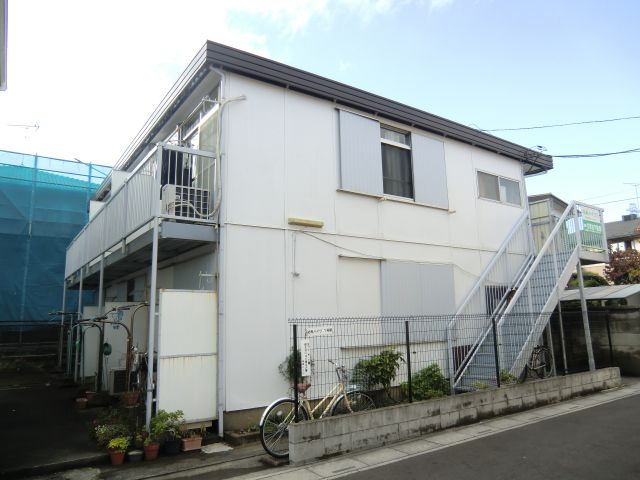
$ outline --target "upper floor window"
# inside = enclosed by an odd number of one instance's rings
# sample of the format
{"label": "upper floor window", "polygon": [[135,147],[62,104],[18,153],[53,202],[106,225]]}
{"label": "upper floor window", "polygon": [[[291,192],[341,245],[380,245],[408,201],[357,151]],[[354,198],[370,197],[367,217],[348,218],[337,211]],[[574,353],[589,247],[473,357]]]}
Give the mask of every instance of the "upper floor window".
{"label": "upper floor window", "polygon": [[444,141],[415,132],[410,133],[381,124],[376,120],[339,109],[340,175],[341,188],[350,191],[378,196],[400,197],[431,206],[447,209],[449,205],[444,146]]}
{"label": "upper floor window", "polygon": [[488,173],[478,171],[478,185],[479,197],[513,205],[521,206],[520,182]]}
{"label": "upper floor window", "polygon": [[380,130],[382,162],[383,190],[385,194],[409,198],[413,198],[413,177],[410,138],[407,133],[403,133],[381,126]]}

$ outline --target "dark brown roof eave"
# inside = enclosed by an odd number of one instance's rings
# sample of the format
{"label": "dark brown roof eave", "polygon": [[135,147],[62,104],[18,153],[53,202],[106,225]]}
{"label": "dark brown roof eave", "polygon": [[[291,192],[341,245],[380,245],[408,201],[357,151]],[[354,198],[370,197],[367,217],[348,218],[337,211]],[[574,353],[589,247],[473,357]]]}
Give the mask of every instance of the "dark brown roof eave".
{"label": "dark brown roof eave", "polygon": [[206,45],[207,62],[216,67],[307,94],[335,102],[336,104],[356,109],[415,127],[485,149],[531,165],[532,170],[526,173],[539,173],[553,168],[553,161],[552,157],[458,123],[374,94],[265,58],[214,42],[208,41]]}

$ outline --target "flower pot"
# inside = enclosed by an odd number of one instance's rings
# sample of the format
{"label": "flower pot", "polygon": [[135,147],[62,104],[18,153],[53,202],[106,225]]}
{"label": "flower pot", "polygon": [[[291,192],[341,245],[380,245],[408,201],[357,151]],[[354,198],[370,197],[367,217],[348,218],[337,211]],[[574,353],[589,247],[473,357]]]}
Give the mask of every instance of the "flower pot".
{"label": "flower pot", "polygon": [[143,447],[144,451],[144,458],[148,461],[155,460],[158,456],[160,444],[158,443],[154,443],[146,445]]}
{"label": "flower pot", "polygon": [[186,451],[199,450],[202,445],[202,436],[193,436],[195,437],[182,438],[182,451]]}
{"label": "flower pot", "polygon": [[110,451],[110,456],[111,464],[114,465],[122,465],[124,462],[124,460],[126,452],[124,451]]}
{"label": "flower pot", "polygon": [[135,463],[133,462],[138,462],[142,460],[144,453],[142,450],[132,450],[128,452],[128,457],[130,462]]}
{"label": "flower pot", "polygon": [[75,400],[77,409],[85,409],[88,401],[87,398],[82,397],[80,398],[76,398]]}
{"label": "flower pot", "polygon": [[181,439],[177,438],[179,439],[176,439],[166,440],[163,445],[163,452],[167,455],[175,455],[179,453],[181,444]]}
{"label": "flower pot", "polygon": [[95,397],[96,393],[95,391],[87,390],[85,393],[85,395],[88,401],[90,402]]}
{"label": "flower pot", "polygon": [[139,395],[139,391],[132,391],[130,392],[126,392],[122,394],[121,399],[122,403],[127,406],[133,406],[137,404],[138,403]]}

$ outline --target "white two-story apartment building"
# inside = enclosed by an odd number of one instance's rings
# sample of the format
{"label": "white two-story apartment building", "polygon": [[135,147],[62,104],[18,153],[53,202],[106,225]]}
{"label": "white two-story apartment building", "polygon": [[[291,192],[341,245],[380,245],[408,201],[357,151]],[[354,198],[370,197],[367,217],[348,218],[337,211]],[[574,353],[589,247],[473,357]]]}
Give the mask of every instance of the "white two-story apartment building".
{"label": "white two-story apartment building", "polygon": [[[144,319],[136,320],[139,349],[156,351],[158,408],[183,407],[191,420],[221,419],[225,413],[262,407],[282,393],[284,384],[276,368],[288,352],[288,319],[302,317],[345,317],[455,313],[464,304],[507,238],[527,222],[525,176],[551,169],[553,158],[427,112],[252,54],[208,41],[135,137],[94,199],[92,220],[68,248],[66,276],[67,289],[94,288],[101,290],[98,311],[146,300],[150,305]],[[194,406],[180,404],[174,395],[189,389],[200,397]]]}

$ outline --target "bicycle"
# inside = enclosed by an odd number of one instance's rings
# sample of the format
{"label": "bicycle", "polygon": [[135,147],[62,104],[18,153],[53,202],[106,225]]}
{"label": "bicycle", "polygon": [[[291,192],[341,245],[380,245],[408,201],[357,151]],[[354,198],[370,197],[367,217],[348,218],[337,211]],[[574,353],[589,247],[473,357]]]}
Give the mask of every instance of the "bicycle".
{"label": "bicycle", "polygon": [[[368,410],[375,408],[374,401],[366,394],[358,390],[355,385],[347,385],[347,371],[344,366],[337,366],[332,360],[328,361],[334,366],[338,381],[331,389],[329,393],[312,408],[310,402],[305,393],[311,387],[311,383],[297,384],[299,395],[298,408],[298,417],[304,420],[313,420],[325,417],[351,413]],[[261,444],[267,453],[276,458],[287,458],[289,454],[288,429],[295,416],[295,400],[285,397],[275,401],[266,408],[259,423]]]}
{"label": "bicycle", "polygon": [[520,382],[524,382],[528,378],[529,378],[533,372],[538,378],[542,379],[551,376],[553,369],[553,364],[551,354],[548,347],[541,345],[536,345],[533,350],[529,361],[526,363],[520,378]]}

